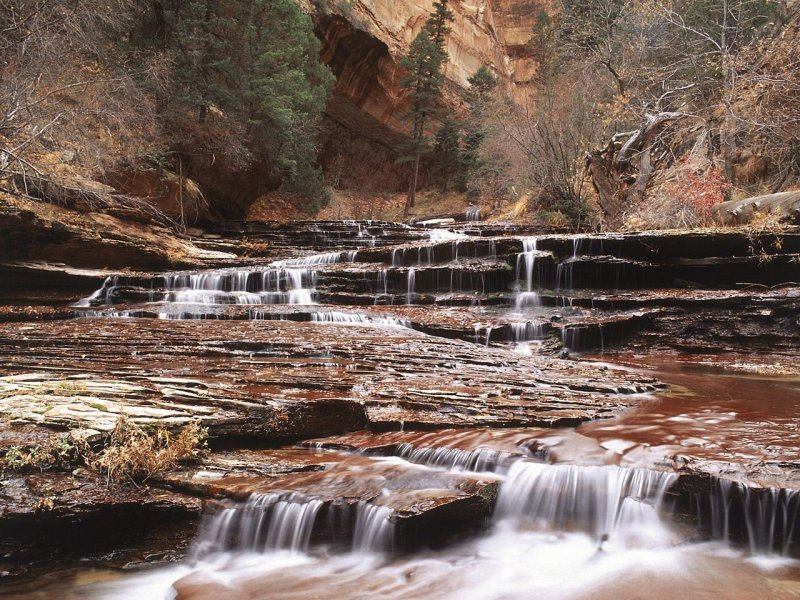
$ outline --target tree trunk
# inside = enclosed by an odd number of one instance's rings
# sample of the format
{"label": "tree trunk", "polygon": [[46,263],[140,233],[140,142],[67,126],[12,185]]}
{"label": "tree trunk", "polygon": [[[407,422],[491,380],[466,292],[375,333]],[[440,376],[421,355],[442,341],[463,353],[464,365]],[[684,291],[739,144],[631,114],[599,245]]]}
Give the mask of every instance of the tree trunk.
{"label": "tree trunk", "polygon": [[421,153],[417,151],[412,169],[408,193],[404,213],[404,219],[409,216],[410,209],[415,206],[416,193],[418,181],[418,175],[421,157]]}
{"label": "tree trunk", "polygon": [[[681,113],[671,112],[665,112],[647,116],[645,125],[635,132],[615,135],[605,148],[590,152],[587,157],[587,168],[607,225],[612,228],[620,225],[626,207],[642,200],[654,173],[651,154],[654,145],[659,134],[673,122],[685,116]],[[624,136],[628,138],[620,147],[619,143]],[[633,164],[637,154],[639,159],[636,168]]]}
{"label": "tree trunk", "polygon": [[613,149],[610,144],[607,149],[591,151],[587,157],[587,166],[593,186],[598,196],[598,202],[608,225],[613,226],[615,218],[621,211],[619,200],[619,182],[615,176],[613,165]]}

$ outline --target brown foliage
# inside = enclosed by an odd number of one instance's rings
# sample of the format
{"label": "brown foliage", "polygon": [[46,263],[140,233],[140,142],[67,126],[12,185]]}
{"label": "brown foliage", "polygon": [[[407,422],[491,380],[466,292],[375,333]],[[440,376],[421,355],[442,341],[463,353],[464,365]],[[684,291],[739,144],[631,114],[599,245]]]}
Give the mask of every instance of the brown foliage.
{"label": "brown foliage", "polygon": [[123,415],[118,420],[105,448],[97,454],[87,458],[87,464],[102,473],[111,481],[121,482],[128,480],[145,482],[155,475],[176,467],[181,462],[199,458],[205,453],[207,430],[195,422],[190,424],[174,435],[165,428],[157,428],[150,434]]}

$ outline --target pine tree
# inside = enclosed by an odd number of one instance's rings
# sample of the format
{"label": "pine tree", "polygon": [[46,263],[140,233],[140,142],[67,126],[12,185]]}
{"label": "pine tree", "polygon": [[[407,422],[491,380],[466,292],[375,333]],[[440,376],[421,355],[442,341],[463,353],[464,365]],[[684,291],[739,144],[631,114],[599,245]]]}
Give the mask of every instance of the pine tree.
{"label": "pine tree", "polygon": [[249,107],[248,117],[253,132],[254,142],[266,156],[279,165],[284,175],[284,186],[311,200],[314,207],[325,202],[328,195],[322,172],[316,165],[316,126],[325,108],[335,79],[330,70],[319,62],[319,41],[314,35],[312,21],[293,0],[253,0],[253,8],[250,62],[242,70],[244,104]]}
{"label": "pine tree", "polygon": [[480,148],[486,137],[486,113],[488,104],[498,84],[497,79],[486,66],[481,66],[468,80],[470,87],[467,97],[470,105],[470,113],[467,120],[468,126],[468,133],[464,136],[463,147],[460,158],[460,168],[463,174],[465,188],[470,196],[474,195],[478,186],[475,181],[479,178],[484,165],[480,155]]}
{"label": "pine tree", "polygon": [[410,209],[414,206],[418,181],[419,168],[422,154],[429,144],[426,134],[426,128],[429,121],[435,114],[443,80],[443,66],[447,62],[446,37],[450,30],[448,25],[453,19],[453,14],[448,7],[448,0],[437,0],[434,4],[434,11],[428,19],[423,29],[413,41],[407,55],[402,59],[401,64],[408,74],[400,81],[401,88],[411,92],[411,105],[407,115],[412,124],[411,138],[401,149],[401,161],[412,163],[408,194],[404,213],[407,217]]}
{"label": "pine tree", "polygon": [[461,149],[460,142],[460,131],[457,123],[450,117],[444,119],[441,126],[436,134],[433,154],[434,164],[434,168],[442,186],[442,191],[447,193],[450,182],[454,175],[457,175],[459,170]]}
{"label": "pine tree", "polygon": [[175,57],[175,99],[197,110],[198,123],[206,122],[209,106],[216,106],[227,110],[232,100],[231,92],[226,83],[230,78],[231,64],[228,41],[231,37],[230,21],[221,15],[216,0],[189,0],[182,2],[171,2],[164,11],[171,35],[169,41]]}
{"label": "pine tree", "polygon": [[426,22],[425,28],[429,33],[437,47],[447,60],[446,41],[446,36],[452,31],[448,24],[454,21],[454,15],[448,6],[448,0],[437,0],[433,6],[433,12]]}
{"label": "pine tree", "polygon": [[[244,163],[253,158],[275,165],[283,177],[284,186],[297,192],[312,201],[312,206],[325,201],[328,193],[321,170],[316,165],[316,129],[335,79],[329,69],[319,62],[320,43],[314,34],[312,21],[293,0],[251,0],[244,2],[229,0],[167,0],[154,10],[164,22],[162,34],[156,42],[162,50],[173,53],[176,64],[174,86],[169,98],[178,117],[189,108],[197,111],[197,121],[204,123],[212,106],[233,123],[247,124],[241,141],[246,147]],[[217,152],[213,146],[206,151]]]}

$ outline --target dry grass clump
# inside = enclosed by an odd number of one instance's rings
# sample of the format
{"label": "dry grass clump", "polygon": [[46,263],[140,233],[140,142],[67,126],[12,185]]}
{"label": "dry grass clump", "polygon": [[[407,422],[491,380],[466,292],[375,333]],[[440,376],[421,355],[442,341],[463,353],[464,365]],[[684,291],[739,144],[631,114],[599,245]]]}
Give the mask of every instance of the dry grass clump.
{"label": "dry grass clump", "polygon": [[175,435],[164,428],[157,428],[151,434],[123,415],[118,420],[110,436],[108,443],[99,453],[87,458],[86,462],[89,466],[105,475],[110,482],[137,481],[144,482],[157,474],[176,467],[180,463],[201,458],[207,451],[207,430],[194,421]]}

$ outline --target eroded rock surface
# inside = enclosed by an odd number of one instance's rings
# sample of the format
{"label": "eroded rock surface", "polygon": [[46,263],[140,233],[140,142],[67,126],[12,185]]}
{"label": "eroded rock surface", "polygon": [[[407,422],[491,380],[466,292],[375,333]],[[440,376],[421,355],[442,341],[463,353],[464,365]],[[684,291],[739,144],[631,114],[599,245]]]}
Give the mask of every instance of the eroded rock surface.
{"label": "eroded rock surface", "polygon": [[599,372],[591,366],[545,357],[526,358],[468,343],[434,338],[399,328],[337,326],[316,323],[180,321],[109,319],[85,319],[24,326],[0,325],[0,351],[3,355],[2,409],[5,419],[12,424],[30,423],[70,429],[110,430],[119,415],[126,414],[136,422],[176,427],[198,418],[214,437],[248,437],[265,441],[306,437],[370,427],[383,428],[449,426],[501,426],[574,424],[609,414],[636,401],[634,394],[654,390],[656,381],[620,371]]}
{"label": "eroded rock surface", "polygon": [[[670,382],[706,393],[694,396],[675,386],[667,394],[657,380],[662,374],[620,352],[658,351],[695,367],[725,364],[728,373],[797,375],[793,360],[800,336],[796,279],[800,234],[793,230],[759,235],[741,231],[579,236],[507,237],[501,228],[468,223],[455,232],[374,222],[235,225],[198,239],[203,251],[226,253],[210,270],[171,273],[125,273],[107,278],[98,291],[70,310],[55,300],[29,317],[54,319],[30,324],[23,303],[8,310],[0,334],[0,454],[12,448],[31,448],[68,433],[101,445],[122,414],[140,425],[178,429],[196,420],[209,429],[213,453],[203,462],[150,480],[179,498],[203,498],[214,512],[315,501],[321,508],[315,536],[348,540],[364,510],[396,523],[404,543],[438,543],[462,529],[480,526],[494,506],[497,483],[516,462],[610,468],[620,466],[680,476],[671,496],[684,516],[708,524],[691,510],[692,502],[713,511],[729,499],[738,516],[749,510],[793,509],[798,498],[797,401],[790,383],[714,380],[705,371],[696,379]],[[79,473],[43,473],[51,488],[95,495],[97,482]],[[33,269],[44,283],[50,275],[64,290],[97,274],[47,266]],[[554,358],[559,353],[595,351],[632,366],[627,372],[602,363]],[[7,491],[24,504],[32,498],[16,475]],[[735,406],[723,401],[726,390],[735,387],[746,402]],[[69,510],[52,514],[66,524],[74,519]],[[28,517],[18,510],[8,517],[21,523]],[[118,493],[123,506],[135,486]]]}
{"label": "eroded rock surface", "polygon": [[81,553],[116,550],[125,542],[136,544],[136,536],[141,537],[155,529],[162,528],[166,537],[167,530],[173,527],[193,528],[201,512],[201,501],[195,498],[148,486],[113,485],[83,468],[72,473],[45,472],[22,475],[5,474],[0,482],[0,560],[16,565],[34,560],[53,560],[77,552]]}

